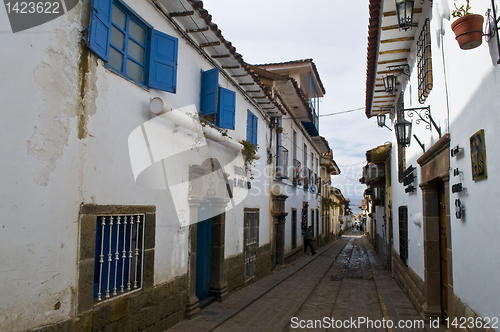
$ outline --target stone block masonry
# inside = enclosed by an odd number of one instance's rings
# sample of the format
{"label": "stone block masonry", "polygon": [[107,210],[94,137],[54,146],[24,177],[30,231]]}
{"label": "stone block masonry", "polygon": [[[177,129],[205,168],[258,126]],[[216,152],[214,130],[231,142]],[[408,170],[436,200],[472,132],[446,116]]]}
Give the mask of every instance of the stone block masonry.
{"label": "stone block masonry", "polygon": [[37,328],[31,332],[95,332],[99,331],[126,332],[138,331],[155,332],[163,331],[184,319],[187,296],[187,276],[183,275],[161,285],[131,293],[96,305],[91,309],[74,318],[50,325]]}

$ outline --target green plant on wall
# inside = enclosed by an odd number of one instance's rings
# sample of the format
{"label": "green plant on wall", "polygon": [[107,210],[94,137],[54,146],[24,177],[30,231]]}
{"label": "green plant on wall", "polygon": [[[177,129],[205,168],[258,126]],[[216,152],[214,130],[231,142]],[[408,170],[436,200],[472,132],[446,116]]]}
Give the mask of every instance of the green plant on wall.
{"label": "green plant on wall", "polygon": [[462,17],[467,15],[471,15],[472,13],[470,12],[471,8],[469,2],[469,0],[466,0],[466,4],[459,7],[457,7],[456,2],[456,0],[454,4],[455,10],[452,11],[452,16],[456,18],[458,17]]}
{"label": "green plant on wall", "polygon": [[245,171],[250,171],[250,175],[251,175],[250,179],[254,179],[253,176],[251,169],[256,158],[255,157],[257,153],[258,147],[246,140],[240,140],[242,141],[238,142],[244,146],[243,154],[244,158],[244,163]]}
{"label": "green plant on wall", "polygon": [[232,137],[228,135],[228,133],[227,129],[223,129],[216,126],[211,122],[212,118],[211,120],[210,116],[205,116],[200,113],[202,112],[199,112],[198,115],[199,120],[202,126],[205,127],[210,127],[220,132],[223,137],[227,137],[232,139]]}

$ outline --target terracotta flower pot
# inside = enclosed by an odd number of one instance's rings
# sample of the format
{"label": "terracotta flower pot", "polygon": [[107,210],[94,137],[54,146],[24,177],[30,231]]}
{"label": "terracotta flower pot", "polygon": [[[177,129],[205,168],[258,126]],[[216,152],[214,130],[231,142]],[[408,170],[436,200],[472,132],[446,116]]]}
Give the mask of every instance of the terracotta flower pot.
{"label": "terracotta flower pot", "polygon": [[475,48],[482,44],[482,39],[483,34],[482,30],[483,24],[484,19],[482,15],[473,14],[471,15],[466,15],[455,20],[451,25],[451,27],[454,32],[456,36],[456,39],[459,44],[460,48],[466,50]]}

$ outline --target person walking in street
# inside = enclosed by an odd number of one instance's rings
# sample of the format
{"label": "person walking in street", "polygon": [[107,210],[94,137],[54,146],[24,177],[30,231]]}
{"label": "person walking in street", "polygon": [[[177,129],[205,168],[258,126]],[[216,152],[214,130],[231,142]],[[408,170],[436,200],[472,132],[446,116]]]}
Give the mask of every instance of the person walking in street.
{"label": "person walking in street", "polygon": [[309,226],[307,230],[304,238],[305,242],[305,246],[307,246],[310,248],[312,256],[313,255],[317,254],[316,253],[313,247],[312,243],[313,237],[312,230],[312,226]]}

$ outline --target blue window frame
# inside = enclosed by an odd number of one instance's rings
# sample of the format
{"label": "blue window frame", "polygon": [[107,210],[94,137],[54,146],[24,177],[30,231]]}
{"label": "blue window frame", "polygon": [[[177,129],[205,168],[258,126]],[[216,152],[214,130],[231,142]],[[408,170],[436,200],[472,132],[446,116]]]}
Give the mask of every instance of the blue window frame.
{"label": "blue window frame", "polygon": [[176,92],[176,85],[178,42],[176,38],[155,30],[123,2],[119,0],[93,0],[89,37],[89,47],[101,58],[106,62],[106,66],[121,75],[146,88],[153,88],[174,93]]}
{"label": "blue window frame", "polygon": [[234,130],[235,128],[235,114],[236,92],[223,88],[219,86],[219,68],[215,68],[206,71],[202,71],[201,84],[201,95],[200,110],[205,119],[222,128]]}
{"label": "blue window frame", "polygon": [[249,109],[247,112],[247,141],[253,144],[257,147],[257,141],[258,123],[258,119]]}

